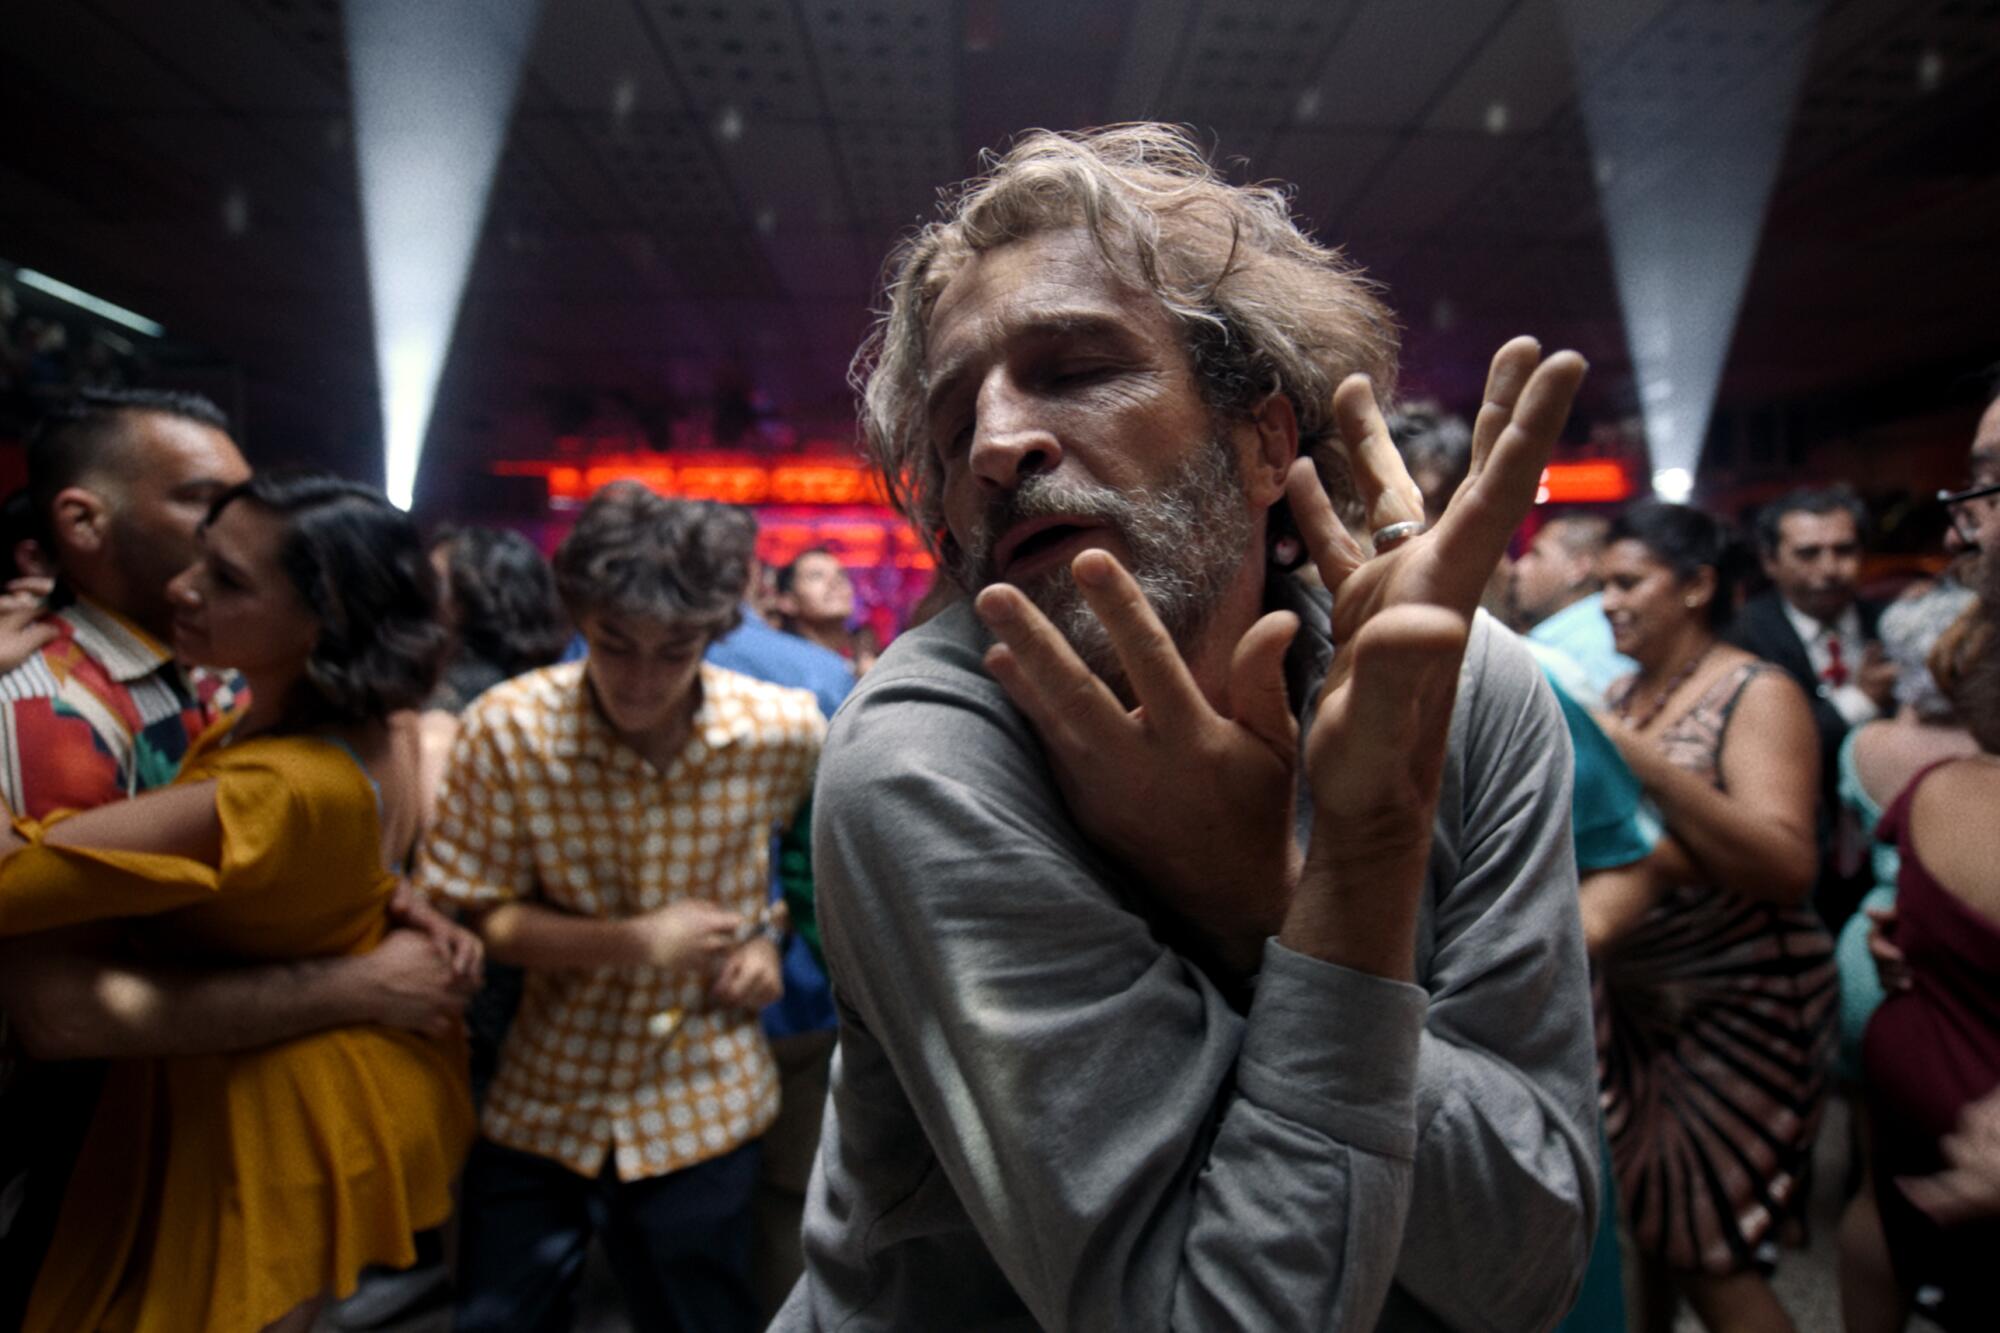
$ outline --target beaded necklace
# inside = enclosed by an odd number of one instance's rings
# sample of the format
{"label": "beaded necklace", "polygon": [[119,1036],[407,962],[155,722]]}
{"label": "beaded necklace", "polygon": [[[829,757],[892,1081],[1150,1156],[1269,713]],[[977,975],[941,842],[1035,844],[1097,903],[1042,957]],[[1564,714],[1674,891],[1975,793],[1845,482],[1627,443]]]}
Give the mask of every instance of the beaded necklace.
{"label": "beaded necklace", "polygon": [[1644,731],[1658,716],[1674,693],[1690,679],[1715,650],[1716,642],[1712,640],[1704,649],[1681,668],[1652,698],[1650,706],[1642,717],[1634,721],[1631,715],[1633,701],[1638,691],[1637,676],[1615,706],[1614,713],[1636,731]]}

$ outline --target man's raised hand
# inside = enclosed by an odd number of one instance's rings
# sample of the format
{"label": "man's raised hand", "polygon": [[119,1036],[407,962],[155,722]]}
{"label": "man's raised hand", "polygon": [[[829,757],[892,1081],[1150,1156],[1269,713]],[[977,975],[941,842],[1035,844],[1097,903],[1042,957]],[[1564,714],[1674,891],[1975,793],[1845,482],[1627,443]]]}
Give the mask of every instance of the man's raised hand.
{"label": "man's raised hand", "polygon": [[1211,706],[1138,584],[1110,553],[1092,549],[1076,556],[1071,572],[1106,631],[1125,673],[1135,705],[1128,709],[1085,664],[1051,622],[1016,588],[999,584],[980,593],[975,608],[999,640],[987,651],[987,667],[1034,726],[1070,813],[1089,836],[1140,875],[1161,903],[1211,944],[1219,961],[1239,973],[1254,970],[1263,940],[1282,920],[1298,864],[1291,823],[1298,733],[1282,679],[1282,661],[1299,623],[1290,612],[1270,613],[1255,623],[1234,650],[1224,706]]}

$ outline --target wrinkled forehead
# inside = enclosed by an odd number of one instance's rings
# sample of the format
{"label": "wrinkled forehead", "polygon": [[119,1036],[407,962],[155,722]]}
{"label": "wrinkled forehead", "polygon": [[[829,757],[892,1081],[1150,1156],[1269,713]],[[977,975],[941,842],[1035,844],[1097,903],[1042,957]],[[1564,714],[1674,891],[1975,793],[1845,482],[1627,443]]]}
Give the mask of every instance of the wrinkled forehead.
{"label": "wrinkled forehead", "polygon": [[926,319],[924,372],[931,379],[948,370],[970,345],[1000,342],[1019,333],[1114,322],[1158,332],[1171,331],[1172,323],[1161,300],[1115,273],[1086,229],[1076,226],[1041,230],[958,258],[949,273],[942,273]]}

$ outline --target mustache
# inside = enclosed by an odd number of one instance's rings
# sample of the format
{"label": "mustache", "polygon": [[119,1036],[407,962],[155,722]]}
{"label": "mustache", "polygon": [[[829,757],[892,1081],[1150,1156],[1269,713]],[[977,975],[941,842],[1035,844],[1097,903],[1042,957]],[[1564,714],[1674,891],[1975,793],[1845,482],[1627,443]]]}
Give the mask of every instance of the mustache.
{"label": "mustache", "polygon": [[964,581],[977,590],[997,580],[993,562],[993,551],[1001,537],[1022,521],[1057,516],[1073,517],[1101,523],[1123,533],[1144,513],[1143,506],[1127,495],[1081,479],[1040,476],[1030,478],[1013,491],[994,497],[982,513],[960,558]]}

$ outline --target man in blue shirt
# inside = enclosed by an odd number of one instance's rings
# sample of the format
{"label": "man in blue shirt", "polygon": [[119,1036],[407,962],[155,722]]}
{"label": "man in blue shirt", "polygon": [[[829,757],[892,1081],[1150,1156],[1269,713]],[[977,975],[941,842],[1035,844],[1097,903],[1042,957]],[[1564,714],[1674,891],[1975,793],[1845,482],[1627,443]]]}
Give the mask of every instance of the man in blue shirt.
{"label": "man in blue shirt", "polygon": [[[830,986],[817,952],[809,840],[810,796],[773,857],[773,874],[791,912],[793,929],[783,952],[783,996],[764,1011],[762,1023],[780,1071],[781,1089],[780,1117],[764,1135],[762,1165],[754,1210],[753,1282],[766,1315],[774,1314],[803,1269],[799,1237],[806,1192],[828,1086],[828,1066],[838,1030]],[[856,682],[851,665],[836,652],[766,624],[746,601],[740,626],[710,645],[705,657],[713,664],[772,683],[811,690],[829,720]]]}
{"label": "man in blue shirt", "polygon": [[1601,582],[1597,571],[1609,526],[1607,519],[1587,513],[1556,516],[1541,526],[1528,550],[1513,564],[1511,592],[1517,622],[1531,641],[1556,649],[1580,667],[1590,686],[1589,705],[1600,705],[1608,685],[1635,669],[1635,664],[1617,652],[1602,607]]}

